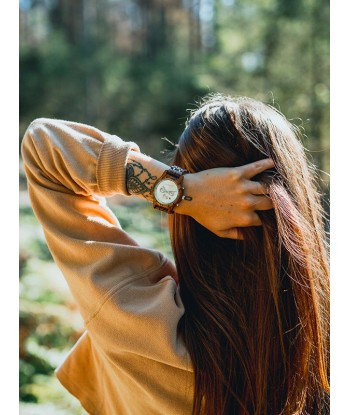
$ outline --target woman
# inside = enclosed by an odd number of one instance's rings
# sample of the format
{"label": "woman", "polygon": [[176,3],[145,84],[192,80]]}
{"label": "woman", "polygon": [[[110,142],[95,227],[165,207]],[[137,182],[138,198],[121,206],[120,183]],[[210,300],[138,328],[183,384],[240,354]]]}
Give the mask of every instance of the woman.
{"label": "woman", "polygon": [[[58,378],[90,414],[245,414],[327,414],[328,374],[328,269],[326,240],[322,225],[322,213],[311,173],[293,127],[273,108],[247,98],[232,98],[218,95],[209,98],[192,114],[180,139],[174,158],[177,167],[171,168],[140,153],[138,146],[85,125],[58,120],[35,120],[27,130],[22,150],[33,208],[42,225],[52,254],[67,280],[85,321],[86,331],[57,373]],[[124,232],[101,198],[118,192],[146,198],[158,209],[167,211],[176,268],[158,252],[140,247]]]}

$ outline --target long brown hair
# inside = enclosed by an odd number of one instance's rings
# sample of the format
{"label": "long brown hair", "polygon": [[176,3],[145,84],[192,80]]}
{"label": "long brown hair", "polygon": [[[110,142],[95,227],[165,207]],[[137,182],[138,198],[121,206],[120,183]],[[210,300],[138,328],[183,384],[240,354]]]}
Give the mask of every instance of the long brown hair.
{"label": "long brown hair", "polygon": [[238,166],[268,157],[274,160],[275,168],[255,178],[267,183],[274,210],[258,212],[263,225],[244,229],[244,240],[234,240],[217,237],[189,216],[175,214],[170,223],[173,250],[179,277],[181,294],[186,310],[179,327],[182,333],[193,363],[195,378],[193,414],[219,415],[234,414],[246,415],[309,414],[328,413],[327,399],[329,391],[328,355],[329,331],[329,276],[327,239],[324,231],[323,214],[315,181],[314,169],[307,160],[297,129],[288,122],[284,116],[272,107],[248,98],[216,95],[206,99],[198,110],[193,111],[180,138],[174,159],[174,163],[192,172],[218,167]]}

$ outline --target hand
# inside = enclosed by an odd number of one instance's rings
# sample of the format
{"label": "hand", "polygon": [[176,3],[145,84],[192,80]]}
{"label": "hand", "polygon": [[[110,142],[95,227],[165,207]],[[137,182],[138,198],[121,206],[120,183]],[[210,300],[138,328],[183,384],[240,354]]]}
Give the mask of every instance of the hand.
{"label": "hand", "polygon": [[235,168],[216,168],[186,175],[184,177],[185,194],[192,197],[191,201],[184,200],[174,209],[177,213],[189,215],[212,232],[221,237],[235,239],[243,239],[243,235],[238,228],[261,225],[261,220],[255,211],[260,210],[268,210],[273,208],[272,200],[267,196],[267,187],[259,182],[250,180],[253,177],[269,168],[273,168],[275,163],[270,159],[265,159]]}

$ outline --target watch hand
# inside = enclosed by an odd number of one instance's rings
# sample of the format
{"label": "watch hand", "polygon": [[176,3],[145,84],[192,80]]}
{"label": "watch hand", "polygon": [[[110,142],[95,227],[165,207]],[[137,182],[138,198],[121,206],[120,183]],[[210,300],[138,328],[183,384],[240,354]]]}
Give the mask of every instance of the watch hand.
{"label": "watch hand", "polygon": [[171,191],[164,189],[166,188],[162,187],[160,189],[161,193],[167,193],[167,194],[172,196],[176,193],[175,192],[170,190]]}

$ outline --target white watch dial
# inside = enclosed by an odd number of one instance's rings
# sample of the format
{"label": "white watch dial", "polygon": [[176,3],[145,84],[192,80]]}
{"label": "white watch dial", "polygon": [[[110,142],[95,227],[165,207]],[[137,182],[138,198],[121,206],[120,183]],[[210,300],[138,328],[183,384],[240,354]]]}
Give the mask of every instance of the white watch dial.
{"label": "white watch dial", "polygon": [[165,179],[160,181],[155,185],[154,192],[154,196],[157,201],[163,205],[169,205],[173,203],[176,199],[178,197],[179,191],[177,186],[175,182],[171,180],[167,179]]}

